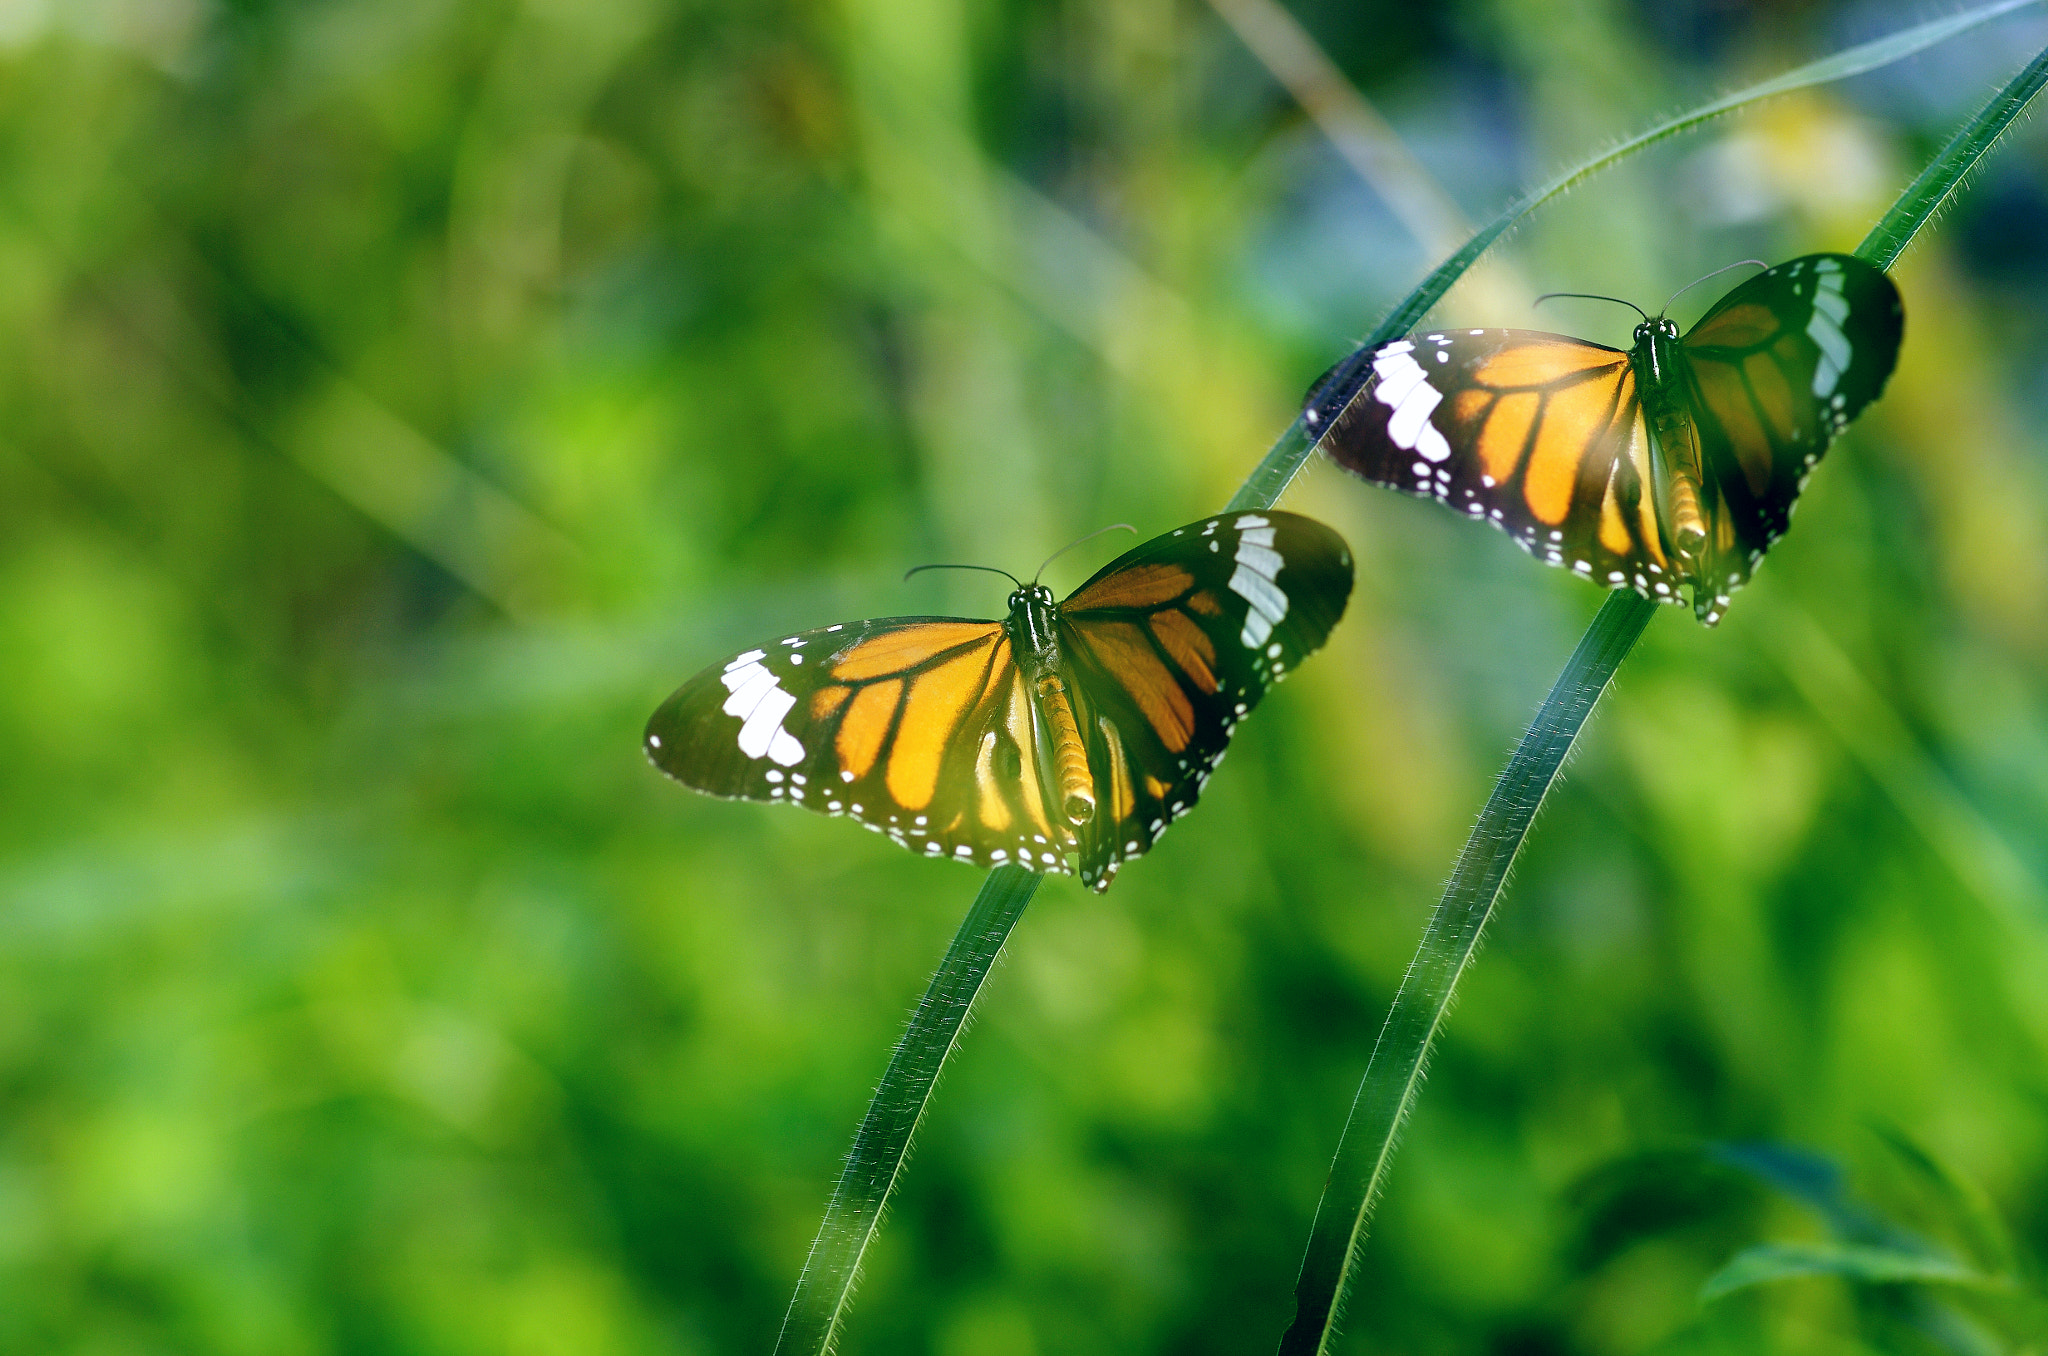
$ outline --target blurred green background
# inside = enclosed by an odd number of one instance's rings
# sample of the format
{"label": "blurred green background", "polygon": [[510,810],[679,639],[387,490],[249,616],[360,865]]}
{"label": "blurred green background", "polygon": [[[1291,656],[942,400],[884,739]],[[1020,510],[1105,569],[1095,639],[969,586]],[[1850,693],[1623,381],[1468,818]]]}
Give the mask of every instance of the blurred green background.
{"label": "blurred green background", "polygon": [[[695,797],[658,776],[637,749],[646,713],[694,670],[767,634],[873,614],[999,610],[1004,587],[974,574],[900,575],[935,558],[1029,569],[1059,544],[1119,519],[1149,535],[1216,509],[1293,415],[1298,394],[1441,256],[1417,182],[1472,217],[1658,116],[1921,17],[1905,3],[1296,3],[1294,12],[1420,167],[1400,182],[1364,183],[1216,10],[1192,0],[659,3],[655,0],[5,0],[0,13],[0,1151],[0,1351],[99,1353],[765,1353],[867,1093],[978,880],[822,818]],[[2048,1229],[2048,143],[2036,122],[1993,156],[1897,271],[1909,318],[1896,379],[1815,476],[1796,525],[1715,633],[1667,609],[1627,665],[1536,830],[1435,1062],[1350,1304],[1349,1352],[1884,1351],[1844,1288],[1815,1280],[1698,1305],[1698,1285],[1741,1246],[1820,1229],[1780,1197],[1688,1165],[1697,1144],[1767,1139],[1827,1155],[1873,1200],[1911,1208],[1869,1126],[1895,1123],[1981,1187],[2038,1257]],[[1100,898],[1052,881],[1025,916],[922,1134],[842,1350],[955,1356],[1271,1350],[1346,1104],[1427,912],[1494,775],[1600,598],[1492,533],[1316,467],[1288,499],[1352,541],[1360,583],[1334,643],[1245,728],[1198,814]],[[1538,289],[1608,291],[1647,305],[1732,259],[1851,248],[1949,131],[2048,36],[2029,10],[1888,70],[1756,109],[1637,158],[1538,215],[1438,310],[1445,322],[1538,325],[1626,343],[1622,308],[1526,301]],[[1054,567],[1064,591],[1120,548],[1108,541]]]}

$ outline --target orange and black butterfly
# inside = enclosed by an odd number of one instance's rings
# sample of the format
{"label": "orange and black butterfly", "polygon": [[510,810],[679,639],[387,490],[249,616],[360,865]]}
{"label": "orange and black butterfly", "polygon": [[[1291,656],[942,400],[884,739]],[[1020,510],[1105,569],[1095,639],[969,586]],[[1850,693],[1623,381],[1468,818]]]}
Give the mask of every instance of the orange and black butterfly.
{"label": "orange and black butterfly", "polygon": [[1732,290],[1682,337],[1670,319],[1644,317],[1627,352],[1556,334],[1493,328],[1426,333],[1353,354],[1310,390],[1303,422],[1337,464],[1374,483],[1433,499],[1502,528],[1533,555],[1611,587],[1632,587],[1657,601],[1678,602],[1684,584],[1700,622],[1714,625],[1772,543],[1784,532],[1807,476],[1832,439],[1880,393],[1894,366],[1904,324],[1900,296],[1885,272],[1853,256],[1817,253],[1770,268]]}
{"label": "orange and black butterfly", "polygon": [[1271,686],[1322,644],[1345,608],[1354,574],[1349,550],[1333,530],[1299,514],[1229,513],[1190,524],[1135,548],[1107,566],[1061,604],[1043,585],[1018,583],[1004,621],[909,616],[845,623],[781,638],[706,669],[674,693],[648,721],[644,747],[659,769],[713,795],[792,804],[853,819],[920,854],[1078,875],[1097,892],[1195,804],[1237,726]]}

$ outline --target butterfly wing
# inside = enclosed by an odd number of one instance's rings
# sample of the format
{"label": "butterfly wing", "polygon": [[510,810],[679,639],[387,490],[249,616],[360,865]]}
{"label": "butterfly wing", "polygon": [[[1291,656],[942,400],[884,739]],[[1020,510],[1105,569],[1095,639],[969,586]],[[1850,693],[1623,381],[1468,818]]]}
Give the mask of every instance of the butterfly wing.
{"label": "butterfly wing", "polygon": [[1629,585],[1660,598],[1672,597],[1672,577],[1656,523],[1648,443],[1628,353],[1545,332],[1490,329],[1424,333],[1372,350],[1369,375],[1356,379],[1364,365],[1348,360],[1313,390],[1303,417],[1335,463],[1371,482],[1440,502],[1503,529],[1536,557],[1611,586]]}
{"label": "butterfly wing", "polygon": [[1196,522],[1144,544],[1104,568],[1060,607],[1062,654],[1071,671],[1077,716],[1097,784],[1097,810],[1079,832],[1080,879],[1098,891],[1106,888],[1122,863],[1149,850],[1170,823],[1192,809],[1238,723],[1282,677],[1323,643],[1346,606],[1354,572],[1348,548],[1332,529],[1297,514],[1270,512],[1226,514]]}
{"label": "butterfly wing", "polygon": [[1015,861],[1040,871],[1063,871],[1066,841],[1048,818],[1039,778],[1034,711],[1002,623],[949,618],[912,617],[849,623],[799,634],[737,656],[690,679],[655,712],[646,729],[646,751],[659,768],[688,785],[714,795],[801,805],[824,814],[849,816],[912,851],[994,865]]}
{"label": "butterfly wing", "polygon": [[1852,255],[1820,254],[1794,259],[1755,276],[1728,293],[1681,340],[1690,373],[1690,391],[1705,469],[1723,501],[1729,536],[1715,575],[1739,586],[1764,552],[1786,529],[1794,503],[1815,463],[1842,428],[1880,394],[1896,362],[1904,322],[1899,292],[1884,271]]}

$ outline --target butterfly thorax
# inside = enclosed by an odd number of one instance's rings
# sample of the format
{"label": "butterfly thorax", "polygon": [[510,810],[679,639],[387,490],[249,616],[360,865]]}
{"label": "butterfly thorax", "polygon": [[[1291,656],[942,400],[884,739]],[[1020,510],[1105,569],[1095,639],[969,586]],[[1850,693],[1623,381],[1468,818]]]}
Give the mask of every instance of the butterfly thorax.
{"label": "butterfly thorax", "polygon": [[1052,784],[1058,788],[1058,812],[1073,826],[1085,825],[1093,818],[1098,798],[1063,667],[1058,636],[1058,607],[1049,588],[1033,583],[1017,589],[1009,599],[1010,612],[1006,625],[1017,661],[1032,694],[1052,766]]}
{"label": "butterfly thorax", "polygon": [[1697,591],[1708,587],[1709,568],[1705,550],[1710,534],[1703,507],[1704,470],[1700,444],[1689,401],[1686,359],[1677,325],[1666,316],[1637,325],[1630,357],[1635,372],[1654,469],[1655,512],[1667,554]]}
{"label": "butterfly thorax", "polygon": [[1009,615],[1006,625],[1019,663],[1033,679],[1042,671],[1058,668],[1059,660],[1057,625],[1057,605],[1050,589],[1040,584],[1023,585],[1011,594],[1008,601]]}

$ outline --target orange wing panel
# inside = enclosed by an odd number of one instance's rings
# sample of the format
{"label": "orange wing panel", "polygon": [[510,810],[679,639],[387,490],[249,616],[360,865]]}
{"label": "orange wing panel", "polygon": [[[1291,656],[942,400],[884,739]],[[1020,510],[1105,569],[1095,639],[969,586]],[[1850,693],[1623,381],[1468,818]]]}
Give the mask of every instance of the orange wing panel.
{"label": "orange wing panel", "polygon": [[1194,731],[1194,714],[1191,702],[1136,625],[1121,622],[1080,623],[1076,628],[1094,651],[1097,662],[1123,686],[1167,749],[1175,754],[1185,748]]}
{"label": "orange wing panel", "polygon": [[1148,564],[1120,570],[1085,588],[1068,599],[1061,610],[1068,614],[1095,609],[1144,609],[1154,607],[1180,596],[1195,584],[1193,576],[1181,566],[1166,564]]}
{"label": "orange wing panel", "polygon": [[1627,367],[1627,355],[1621,352],[1565,339],[1510,344],[1478,366],[1472,377],[1478,384],[1499,390],[1540,387],[1579,373],[1605,367]]}
{"label": "orange wing panel", "polygon": [[1184,613],[1175,608],[1156,613],[1150,620],[1150,627],[1162,646],[1199,690],[1210,695],[1217,691],[1219,684],[1214,672],[1216,650],[1208,635]]}
{"label": "orange wing panel", "polygon": [[902,681],[891,679],[862,688],[854,697],[839,728],[836,745],[842,769],[853,774],[854,779],[864,777],[872,766],[887,736],[903,687]]}
{"label": "orange wing panel", "polygon": [[1526,466],[1523,493],[1531,513],[1542,523],[1557,525],[1570,513],[1583,459],[1607,436],[1622,380],[1630,371],[1624,364],[1606,379],[1578,382],[1553,394],[1546,404]]}
{"label": "orange wing panel", "polygon": [[1708,346],[1717,347],[1749,348],[1765,342],[1778,332],[1780,325],[1778,318],[1768,307],[1753,302],[1729,307],[1686,335],[1685,342],[1689,348]]}
{"label": "orange wing panel", "polygon": [[909,810],[923,809],[932,799],[948,742],[957,726],[984,690],[992,643],[968,650],[911,679],[903,717],[887,764],[886,785],[898,803]]}
{"label": "orange wing panel", "polygon": [[999,622],[935,622],[891,631],[856,645],[835,659],[831,676],[845,683],[898,674],[956,647],[989,640],[1002,631]]}

